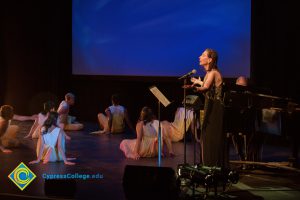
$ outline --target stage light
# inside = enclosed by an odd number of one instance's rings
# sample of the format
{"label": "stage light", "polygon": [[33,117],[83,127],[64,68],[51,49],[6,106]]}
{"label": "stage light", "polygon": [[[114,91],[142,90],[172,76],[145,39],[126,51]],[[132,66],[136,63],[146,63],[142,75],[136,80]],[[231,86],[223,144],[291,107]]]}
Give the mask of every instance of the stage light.
{"label": "stage light", "polygon": [[228,183],[236,184],[237,183],[239,179],[239,175],[236,171],[228,169],[223,169],[219,167],[213,166],[215,167],[211,167],[200,165],[179,164],[177,168],[177,175],[179,179],[188,179],[190,180],[192,184],[202,185],[206,187],[209,187],[219,185],[224,185]]}
{"label": "stage light", "polygon": [[197,165],[182,164],[177,166],[177,172],[178,178],[189,179],[193,184],[202,185],[206,187],[211,185],[213,182],[213,177],[210,173],[210,171],[204,168],[202,168]]}

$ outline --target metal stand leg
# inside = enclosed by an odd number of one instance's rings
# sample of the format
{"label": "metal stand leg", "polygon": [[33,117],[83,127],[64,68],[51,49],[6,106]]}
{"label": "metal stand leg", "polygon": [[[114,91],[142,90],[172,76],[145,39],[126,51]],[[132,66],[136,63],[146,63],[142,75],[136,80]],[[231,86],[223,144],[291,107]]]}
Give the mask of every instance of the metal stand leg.
{"label": "metal stand leg", "polygon": [[247,156],[248,152],[247,151],[247,136],[245,135],[243,135],[244,143],[244,158],[246,162],[247,160]]}

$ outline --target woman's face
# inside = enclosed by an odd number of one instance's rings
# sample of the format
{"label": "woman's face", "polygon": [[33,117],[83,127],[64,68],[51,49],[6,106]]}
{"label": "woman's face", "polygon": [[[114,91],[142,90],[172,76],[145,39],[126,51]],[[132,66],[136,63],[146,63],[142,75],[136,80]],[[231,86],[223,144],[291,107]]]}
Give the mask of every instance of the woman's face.
{"label": "woman's face", "polygon": [[209,69],[209,65],[212,60],[212,59],[208,57],[208,53],[209,52],[205,51],[199,56],[199,65],[203,66],[205,69],[206,70],[208,70]]}

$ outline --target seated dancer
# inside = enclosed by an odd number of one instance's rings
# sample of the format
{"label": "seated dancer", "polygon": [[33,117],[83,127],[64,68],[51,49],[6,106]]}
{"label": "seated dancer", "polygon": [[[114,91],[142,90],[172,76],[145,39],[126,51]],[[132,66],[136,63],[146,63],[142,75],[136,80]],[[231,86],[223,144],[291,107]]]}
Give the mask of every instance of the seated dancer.
{"label": "seated dancer", "polygon": [[70,106],[74,105],[75,101],[75,95],[71,93],[67,93],[65,96],[65,100],[64,100],[61,102],[57,111],[59,115],[59,125],[63,130],[70,131],[75,131],[83,129],[83,124],[76,122],[75,123],[75,118],[74,116],[70,116],[68,115],[69,113]]}
{"label": "seated dancer", "polygon": [[129,118],[127,110],[124,106],[120,105],[120,100],[119,95],[115,94],[111,96],[112,105],[105,109],[106,116],[102,113],[98,113],[98,119],[100,126],[103,130],[93,132],[90,134],[99,134],[116,133],[120,133],[124,132],[125,126],[125,121],[130,128],[134,133],[135,131]]}
{"label": "seated dancer", "polygon": [[40,136],[40,143],[38,143],[37,150],[37,159],[33,161],[29,162],[29,164],[32,164],[39,163],[42,159],[44,164],[50,162],[63,161],[67,165],[74,165],[75,163],[68,161],[73,159],[75,158],[66,158],[65,151],[65,134],[64,136],[63,131],[61,128],[57,127],[57,122],[58,114],[55,112],[50,112],[48,117],[44,123]]}
{"label": "seated dancer", "polygon": [[34,120],[34,116],[27,116],[15,115],[14,112],[13,107],[9,105],[2,105],[0,109],[0,150],[4,153],[11,153],[12,151],[5,148],[11,148],[19,146],[20,142],[17,138],[17,133],[19,129],[20,128],[16,125],[12,125],[10,124],[12,119],[22,121],[30,120]]}
{"label": "seated dancer", "polygon": [[[139,120],[136,126],[137,139],[127,139],[123,140],[120,144],[120,148],[123,152],[126,157],[137,160],[141,157],[154,157],[158,155],[158,142],[157,138],[158,132],[158,120],[154,120],[154,116],[152,111],[149,107],[144,107],[141,111]],[[161,129],[162,141],[161,146],[164,143],[166,143],[170,156],[174,156],[172,145],[170,138],[169,133]]]}

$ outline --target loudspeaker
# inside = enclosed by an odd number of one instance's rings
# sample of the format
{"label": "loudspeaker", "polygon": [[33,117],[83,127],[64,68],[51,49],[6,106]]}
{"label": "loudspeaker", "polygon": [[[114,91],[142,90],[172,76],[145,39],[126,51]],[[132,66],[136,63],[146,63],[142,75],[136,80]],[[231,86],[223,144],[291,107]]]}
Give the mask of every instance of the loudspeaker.
{"label": "loudspeaker", "polygon": [[174,200],[178,199],[179,193],[179,188],[176,183],[175,171],[171,168],[167,167],[159,167],[141,166],[127,165],[124,172],[123,179],[123,187],[126,199],[130,200],[135,199],[170,199]]}
{"label": "loudspeaker", "polygon": [[72,179],[45,179],[44,187],[44,191],[46,196],[65,197],[74,197],[76,192],[76,180]]}

